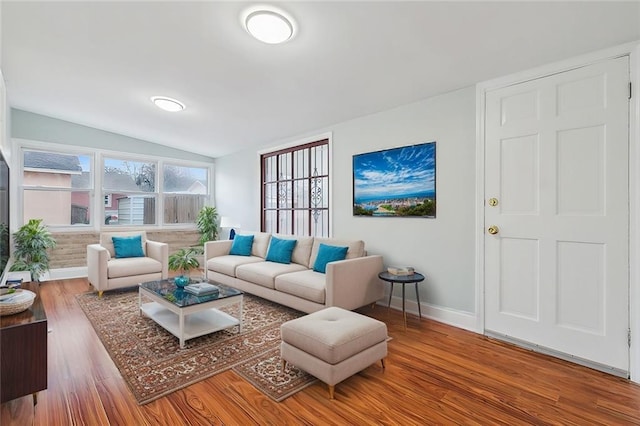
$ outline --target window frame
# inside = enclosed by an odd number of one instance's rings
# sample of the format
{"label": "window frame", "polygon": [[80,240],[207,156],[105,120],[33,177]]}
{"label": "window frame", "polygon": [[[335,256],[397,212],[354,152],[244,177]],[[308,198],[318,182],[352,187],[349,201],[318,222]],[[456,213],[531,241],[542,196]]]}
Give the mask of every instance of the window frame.
{"label": "window frame", "polygon": [[[327,235],[316,235],[320,237],[328,237],[332,236],[331,183],[332,170],[331,139],[330,134],[270,150],[259,152],[260,178],[260,228],[262,232],[283,233],[280,229],[280,222],[276,220],[276,230],[266,231],[266,217],[267,211],[273,211],[290,210],[292,215],[290,220],[293,235],[312,236],[313,222],[313,211],[327,211]],[[277,169],[275,175],[279,176],[280,161],[279,156],[291,153],[293,159],[295,152],[307,150],[321,146],[326,146],[327,152],[327,174],[313,175],[311,165],[311,155],[308,155],[308,176],[296,177],[293,172],[294,161],[291,161],[291,178],[266,181],[266,160],[273,157],[277,157],[275,162]],[[308,191],[305,201],[308,207],[286,207],[266,208],[267,184],[275,184],[279,186],[280,182],[295,182],[304,180]],[[326,178],[326,188],[323,186],[323,196],[326,201],[326,207],[315,207],[312,198],[312,180],[317,179],[323,179]],[[299,233],[294,216],[296,211],[307,211],[308,219],[304,233]],[[296,199],[292,194],[291,201]],[[277,203],[281,203],[278,198]]]}

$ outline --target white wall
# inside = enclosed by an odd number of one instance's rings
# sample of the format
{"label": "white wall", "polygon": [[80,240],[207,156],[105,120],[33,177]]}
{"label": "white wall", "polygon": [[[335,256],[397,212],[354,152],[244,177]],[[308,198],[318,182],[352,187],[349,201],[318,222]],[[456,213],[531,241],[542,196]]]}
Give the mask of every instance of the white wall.
{"label": "white wall", "polygon": [[259,156],[256,151],[246,151],[215,159],[215,174],[214,178],[215,190],[215,205],[219,215],[228,217],[233,224],[238,225],[241,229],[255,231],[260,229],[260,171]]}
{"label": "white wall", "polygon": [[157,156],[191,161],[212,162],[212,158],[143,140],[138,139],[66,121],[18,109],[11,109],[11,134],[12,138],[46,142],[85,147],[145,155],[152,154]]}
{"label": "white wall", "polygon": [[[328,131],[332,132],[332,230],[335,237],[364,239],[368,252],[383,255],[386,264],[413,266],[427,276],[427,281],[421,284],[420,291],[424,314],[467,328],[471,327],[463,318],[475,309],[474,241],[475,157],[475,89],[470,87],[412,104],[345,122],[273,144],[278,146]],[[436,140],[436,177],[437,219],[405,218],[353,217],[352,212],[352,156],[355,154]],[[216,159],[216,203],[220,215],[231,217],[246,229],[258,229],[260,201],[259,182],[259,157],[254,150]],[[407,287],[407,299],[415,300],[414,289]],[[444,311],[453,311],[452,318],[447,317]],[[409,304],[410,310],[417,310],[415,304]],[[401,295],[397,286],[396,295]]]}
{"label": "white wall", "polygon": [[10,110],[8,107],[6,92],[6,86],[2,72],[0,68],[0,150],[4,156],[5,159],[9,164],[11,160],[11,155],[10,132],[9,134],[10,126]]}

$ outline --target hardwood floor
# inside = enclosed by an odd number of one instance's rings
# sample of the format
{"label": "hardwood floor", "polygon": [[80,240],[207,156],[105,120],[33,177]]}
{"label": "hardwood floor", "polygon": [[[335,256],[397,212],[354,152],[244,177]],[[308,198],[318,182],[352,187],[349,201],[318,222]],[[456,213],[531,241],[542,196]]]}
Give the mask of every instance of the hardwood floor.
{"label": "hardwood floor", "polygon": [[335,400],[329,400],[326,385],[317,383],[280,403],[273,402],[232,371],[222,373],[143,406],[137,404],[84,314],[77,304],[74,295],[89,290],[85,279],[44,282],[40,290],[49,321],[49,389],[40,393],[34,410],[29,396],[3,404],[0,411],[2,425],[213,425],[248,425],[252,424],[295,425],[353,425],[374,424],[397,425],[452,424],[560,424],[597,425],[640,424],[640,386],[600,372],[491,340],[483,336],[428,320],[409,317],[407,331],[403,330],[401,313],[383,307],[365,308],[361,312],[386,322],[391,338],[385,372],[377,364],[337,385]]}

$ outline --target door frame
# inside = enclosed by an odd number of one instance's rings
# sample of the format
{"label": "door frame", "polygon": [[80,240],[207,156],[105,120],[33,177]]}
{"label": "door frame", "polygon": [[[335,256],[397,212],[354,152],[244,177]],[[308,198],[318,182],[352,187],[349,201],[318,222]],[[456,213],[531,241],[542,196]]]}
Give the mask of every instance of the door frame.
{"label": "door frame", "polygon": [[476,239],[475,256],[475,288],[476,332],[484,335],[485,329],[484,295],[485,291],[484,272],[484,239],[486,235],[484,229],[485,145],[484,129],[486,92],[555,74],[622,56],[629,56],[630,74],[633,90],[629,111],[629,260],[629,326],[631,330],[631,344],[629,356],[630,362],[629,369],[631,380],[640,384],[640,41],[629,43],[571,58],[558,62],[479,83],[476,86],[476,212],[475,230]]}

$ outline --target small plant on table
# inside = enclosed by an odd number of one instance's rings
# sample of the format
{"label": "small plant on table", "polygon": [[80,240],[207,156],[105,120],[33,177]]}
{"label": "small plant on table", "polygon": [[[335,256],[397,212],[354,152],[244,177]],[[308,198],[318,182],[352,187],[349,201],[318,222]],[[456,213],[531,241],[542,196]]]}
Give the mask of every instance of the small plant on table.
{"label": "small plant on table", "polygon": [[196,269],[200,266],[197,256],[202,255],[202,249],[198,247],[191,247],[187,248],[182,248],[168,257],[168,268],[172,271],[180,271],[180,275],[174,279],[175,284],[180,287],[183,287],[189,283],[189,271]]}

